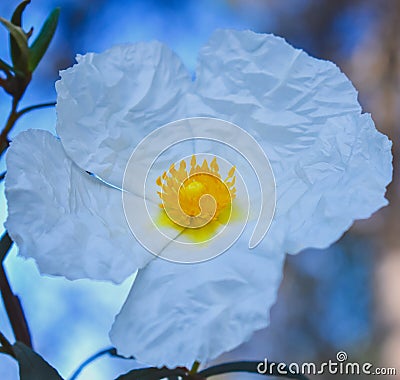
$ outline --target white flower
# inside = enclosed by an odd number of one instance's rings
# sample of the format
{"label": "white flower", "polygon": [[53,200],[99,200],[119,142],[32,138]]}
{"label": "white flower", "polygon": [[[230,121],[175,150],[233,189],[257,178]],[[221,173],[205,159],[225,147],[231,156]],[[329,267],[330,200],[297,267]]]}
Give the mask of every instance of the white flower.
{"label": "white flower", "polygon": [[[355,89],[343,73],[332,63],[312,58],[275,36],[243,31],[216,31],[200,53],[195,81],[174,53],[165,46],[156,42],[117,46],[101,54],[88,54],[77,57],[77,64],[61,73],[61,80],[57,82],[57,138],[47,132],[34,130],[21,133],[13,142],[7,155],[6,191],[9,215],[6,225],[22,256],[35,258],[41,272],[75,279],[85,277],[119,282],[138,269],[138,274],[129,296],[111,330],[111,339],[122,355],[133,355],[139,360],[153,365],[190,366],[195,360],[208,361],[248,340],[254,331],[269,325],[268,312],[275,300],[280,281],[285,253],[294,254],[308,247],[326,248],[341,236],[356,219],[367,218],[386,203],[385,188],[391,179],[391,145],[387,138],[376,130],[370,115],[362,114]],[[233,122],[254,136],[269,157],[275,175],[277,200],[275,217],[265,239],[254,250],[249,250],[245,239],[239,239],[226,253],[203,263],[182,265],[156,258],[141,247],[131,233],[124,216],[120,191],[125,167],[134,147],[152,131],[168,122],[194,116],[209,116]]]}

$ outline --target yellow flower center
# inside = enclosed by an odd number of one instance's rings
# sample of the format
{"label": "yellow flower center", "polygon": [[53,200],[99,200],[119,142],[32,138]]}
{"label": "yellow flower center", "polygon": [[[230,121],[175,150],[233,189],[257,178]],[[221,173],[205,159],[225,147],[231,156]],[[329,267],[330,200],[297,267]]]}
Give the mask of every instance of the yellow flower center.
{"label": "yellow flower center", "polygon": [[164,172],[157,180],[157,185],[162,189],[158,193],[162,202],[160,206],[165,212],[169,219],[175,224],[185,228],[200,229],[213,222],[225,223],[226,219],[226,213],[231,214],[232,208],[232,203],[236,195],[235,182],[235,166],[230,169],[226,178],[222,180],[219,170],[219,166],[215,157],[209,164],[205,159],[200,167],[197,163],[196,157],[192,155],[190,171],[188,171],[184,160],[181,161],[177,170],[174,164],[171,165],[168,172]]}

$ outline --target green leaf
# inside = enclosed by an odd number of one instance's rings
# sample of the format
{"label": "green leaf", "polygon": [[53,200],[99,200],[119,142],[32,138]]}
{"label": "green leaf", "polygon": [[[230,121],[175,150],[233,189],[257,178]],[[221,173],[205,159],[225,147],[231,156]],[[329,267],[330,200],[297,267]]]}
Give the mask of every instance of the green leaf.
{"label": "green leaf", "polygon": [[19,365],[19,370],[20,380],[63,380],[57,371],[52,367],[40,356],[24,344],[20,342],[16,342],[13,346],[13,350]]}
{"label": "green leaf", "polygon": [[[15,67],[17,67],[24,72],[28,66],[26,61],[28,56],[25,57],[25,61],[23,64],[18,62],[21,57],[20,47],[19,47],[18,43],[14,37],[10,34],[10,48],[11,58]],[[32,0],[25,0],[16,7],[11,19],[11,23],[22,28],[22,14],[27,6]],[[24,31],[25,37],[26,35]]]}
{"label": "green leaf", "polygon": [[13,14],[10,22],[17,26],[22,26],[22,15],[26,7],[31,1],[32,0],[25,0],[18,5]]}
{"label": "green leaf", "polygon": [[[20,45],[15,37],[10,33],[10,53],[12,60],[13,64],[16,69],[15,71],[18,76],[23,76],[27,71],[28,66],[27,59],[28,61],[27,41],[26,44],[26,48],[25,46],[21,49]],[[22,15],[26,7],[30,2],[32,0],[25,0],[19,4],[13,13],[11,20],[11,24],[21,28],[26,40],[28,39],[25,33],[22,28]]]}
{"label": "green leaf", "polygon": [[[26,35],[22,28],[13,24],[4,18],[0,17],[0,21],[8,30],[10,34],[11,56],[13,64],[16,69],[26,73],[28,66],[28,57],[29,53],[27,39]],[[15,46],[13,49],[13,45],[15,41]]]}
{"label": "green leaf", "polygon": [[33,72],[37,66],[47,50],[50,43],[54,35],[58,22],[60,12],[60,8],[55,8],[50,14],[46,20],[39,33],[39,34],[29,49],[29,59],[28,68],[30,72]]}

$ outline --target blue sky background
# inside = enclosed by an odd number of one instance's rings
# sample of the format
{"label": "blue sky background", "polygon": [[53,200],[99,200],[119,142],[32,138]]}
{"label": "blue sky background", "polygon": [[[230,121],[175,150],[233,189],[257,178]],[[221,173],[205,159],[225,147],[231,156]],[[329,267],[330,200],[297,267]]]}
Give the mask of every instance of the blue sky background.
{"label": "blue sky background", "polygon": [[[61,6],[60,27],[47,55],[37,71],[22,103],[23,106],[55,100],[54,82],[60,69],[72,65],[75,53],[100,52],[117,43],[157,39],[167,44],[178,53],[190,70],[194,71],[197,52],[216,28],[231,28],[280,33],[296,46],[304,48],[314,54],[319,52],[316,36],[296,29],[296,25],[281,26],[279,20],[286,19],[297,20],[310,1],[294,0],[286,7],[279,6],[276,1],[224,1],[220,0],[186,1],[139,0],[131,1],[34,0],[25,13],[25,25],[39,27],[54,6]],[[321,356],[320,350],[322,346],[330,353],[340,349],[356,350],[359,345],[369,341],[371,332],[371,302],[370,281],[373,256],[371,246],[361,237],[347,237],[344,241],[325,252],[313,250],[289,259],[286,276],[278,303],[273,309],[271,329],[256,336],[254,341],[232,354],[230,358],[260,358],[267,354],[276,360],[288,359],[295,360]],[[59,278],[40,276],[33,260],[19,259],[15,247],[7,258],[5,264],[14,291],[21,297],[31,329],[35,348],[67,378],[80,362],[100,349],[109,346],[108,331],[129,290],[133,277],[119,286],[97,282],[81,280],[72,282]],[[344,10],[334,26],[340,44],[333,54],[338,60],[350,54],[363,38],[365,28],[374,16],[368,7],[350,8]],[[111,379],[133,367],[134,363],[117,359],[103,358],[85,370],[78,379]],[[41,128],[54,132],[55,114],[53,108],[33,112],[20,119],[12,135],[29,128]],[[16,364],[7,357],[0,357],[0,379],[14,380],[18,378]],[[7,0],[0,2],[0,15],[9,18],[18,2]],[[3,125],[9,109],[9,97],[0,93],[0,121]],[[0,328],[12,341],[12,333],[4,310],[0,306]],[[8,40],[5,29],[0,31],[0,58],[8,57]],[[6,217],[6,207],[3,184],[0,184],[0,218],[3,223]],[[312,316],[308,315],[307,308],[313,308]],[[0,165],[1,172],[5,169],[3,160]]]}

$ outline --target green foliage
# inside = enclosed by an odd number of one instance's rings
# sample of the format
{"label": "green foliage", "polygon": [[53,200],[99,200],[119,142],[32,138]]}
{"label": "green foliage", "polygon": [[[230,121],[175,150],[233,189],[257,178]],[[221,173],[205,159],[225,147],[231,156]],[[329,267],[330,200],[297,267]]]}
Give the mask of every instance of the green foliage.
{"label": "green foliage", "polygon": [[27,46],[27,37],[25,33],[22,29],[22,15],[26,7],[30,2],[30,0],[26,0],[19,4],[15,10],[11,18],[11,24],[15,25],[15,26],[20,28],[20,35],[26,37],[22,48],[16,36],[10,32],[10,53],[14,67],[24,73],[27,72],[27,59],[28,55]]}
{"label": "green foliage", "polygon": [[13,350],[15,354],[19,367],[20,380],[63,380],[57,371],[52,367],[40,356],[21,342],[16,342],[13,346]]}
{"label": "green foliage", "polygon": [[60,12],[60,8],[55,8],[50,14],[46,20],[39,34],[29,49],[29,57],[28,68],[30,72],[34,71],[45,53],[53,37],[57,27]]}
{"label": "green foliage", "polygon": [[22,17],[26,7],[30,2],[30,0],[23,0],[17,7],[13,13],[10,21],[0,17],[0,21],[9,32],[10,44],[10,53],[12,66],[0,59],[0,69],[8,73],[12,71],[18,76],[30,79],[31,74],[32,74],[45,54],[54,35],[57,27],[60,12],[59,8],[54,9],[47,18],[34,42],[29,46],[28,41],[33,31],[32,27],[29,32],[25,32],[22,25]]}
{"label": "green foliage", "polygon": [[22,25],[22,19],[23,13],[31,0],[23,0],[17,7],[13,13],[10,21],[0,17],[0,22],[9,32],[11,65],[0,59],[0,70],[6,74],[6,79],[0,78],[0,86],[9,94],[13,97],[15,106],[22,97],[27,87],[31,80],[32,74],[45,54],[53,38],[58,24],[60,9],[57,8],[52,11],[45,21],[33,43],[29,46],[29,40],[33,32],[33,27],[26,33]]}
{"label": "green foliage", "polygon": [[28,42],[27,36],[21,27],[12,23],[1,17],[0,18],[0,22],[6,27],[10,34],[10,51],[13,64],[15,68],[20,71],[24,74],[28,74],[28,59],[29,55]]}
{"label": "green foliage", "polygon": [[30,0],[25,0],[19,4],[13,13],[12,18],[11,16],[11,21],[14,25],[22,27],[22,15],[26,7],[30,2]]}

